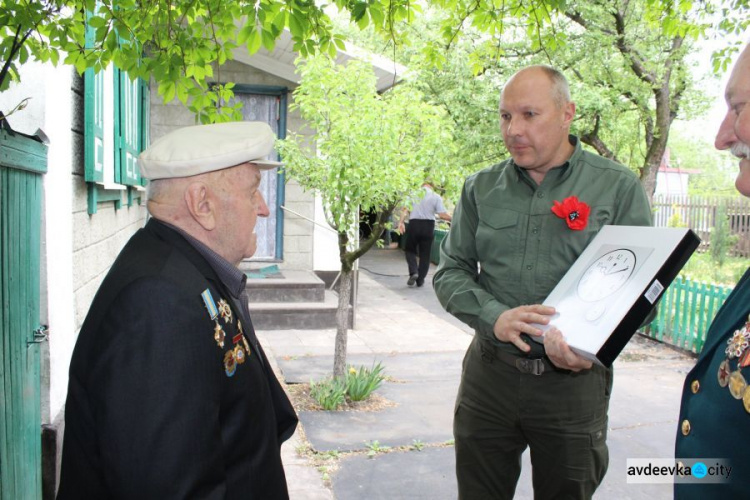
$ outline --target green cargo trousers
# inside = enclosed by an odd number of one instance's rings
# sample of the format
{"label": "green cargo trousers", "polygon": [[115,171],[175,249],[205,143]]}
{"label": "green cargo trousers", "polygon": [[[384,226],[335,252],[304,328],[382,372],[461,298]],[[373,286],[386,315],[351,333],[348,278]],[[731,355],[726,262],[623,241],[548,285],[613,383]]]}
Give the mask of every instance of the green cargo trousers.
{"label": "green cargo trousers", "polygon": [[475,335],[464,359],[462,377],[455,408],[454,431],[459,500],[485,499],[500,500],[513,498],[521,468],[521,454],[529,446],[535,500],[590,499],[603,478],[608,466],[608,450],[606,444],[608,406],[612,383],[611,371],[595,364],[592,369],[577,373],[554,369],[548,360],[544,360],[544,371],[538,375],[526,371],[523,362],[518,366],[510,354]]}

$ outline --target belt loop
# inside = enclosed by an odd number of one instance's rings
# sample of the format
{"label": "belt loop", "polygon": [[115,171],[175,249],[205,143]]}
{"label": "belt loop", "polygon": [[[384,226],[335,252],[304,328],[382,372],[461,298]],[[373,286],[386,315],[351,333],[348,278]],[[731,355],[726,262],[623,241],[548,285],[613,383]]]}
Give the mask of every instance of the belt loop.
{"label": "belt loop", "polygon": [[482,360],[491,364],[493,363],[494,357],[492,353],[482,345],[480,345],[481,356]]}

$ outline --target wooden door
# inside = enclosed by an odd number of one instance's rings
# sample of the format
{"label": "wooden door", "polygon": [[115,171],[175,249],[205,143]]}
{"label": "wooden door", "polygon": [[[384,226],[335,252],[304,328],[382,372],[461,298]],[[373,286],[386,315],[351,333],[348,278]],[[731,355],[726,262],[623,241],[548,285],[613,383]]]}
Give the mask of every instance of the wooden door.
{"label": "wooden door", "polygon": [[39,327],[40,238],[42,201],[42,174],[46,172],[47,147],[33,139],[0,129],[0,500],[40,499],[42,495],[41,474],[40,349],[36,331]]}

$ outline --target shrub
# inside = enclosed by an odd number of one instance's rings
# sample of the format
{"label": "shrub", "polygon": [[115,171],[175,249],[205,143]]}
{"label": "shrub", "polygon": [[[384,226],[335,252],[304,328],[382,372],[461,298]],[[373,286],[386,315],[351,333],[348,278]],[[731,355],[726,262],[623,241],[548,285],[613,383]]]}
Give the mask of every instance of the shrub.
{"label": "shrub", "polygon": [[710,251],[712,259],[720,268],[724,265],[727,255],[732,248],[737,242],[738,236],[731,234],[731,230],[729,224],[726,205],[722,204],[717,207],[715,223],[710,240]]}
{"label": "shrub", "polygon": [[376,363],[370,370],[364,367],[360,367],[359,370],[350,365],[346,378],[346,390],[347,394],[352,401],[361,401],[365,399],[374,391],[379,388],[385,377],[382,373],[384,369],[380,363]]}
{"label": "shrub", "polygon": [[345,400],[345,395],[347,387],[345,381],[333,378],[324,380],[319,382],[310,381],[310,396],[325,410],[336,410]]}

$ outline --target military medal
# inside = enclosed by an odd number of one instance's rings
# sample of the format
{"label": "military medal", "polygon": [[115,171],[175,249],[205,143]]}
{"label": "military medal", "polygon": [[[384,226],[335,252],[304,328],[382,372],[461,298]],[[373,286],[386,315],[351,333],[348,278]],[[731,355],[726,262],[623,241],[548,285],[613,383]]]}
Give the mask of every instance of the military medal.
{"label": "military medal", "polygon": [[736,399],[742,399],[746,388],[747,388],[747,384],[739,369],[731,373],[729,380],[729,390],[732,396]]}
{"label": "military medal", "polygon": [[234,357],[236,361],[237,364],[241,364],[245,362],[246,357],[245,352],[242,346],[242,345],[237,344],[239,345],[236,345],[233,351],[234,353]]}
{"label": "military medal", "polygon": [[247,355],[251,355],[251,350],[246,337],[244,333],[241,321],[238,320],[237,324],[238,330],[242,336],[242,341],[244,345]]}
{"label": "military medal", "polygon": [[728,345],[725,351],[729,359],[739,358],[747,348],[750,343],[750,333],[746,324],[745,328],[739,329],[735,331],[731,339],[727,343]]}
{"label": "military medal", "polygon": [[728,360],[724,359],[720,365],[718,373],[718,382],[721,387],[725,387],[728,385],[729,377],[730,373]]}
{"label": "military medal", "polygon": [[212,320],[216,319],[218,315],[218,310],[213,298],[209,289],[207,287],[201,294],[201,296]]}
{"label": "military medal", "polygon": [[225,333],[218,321],[215,323],[214,334],[214,338],[220,348],[223,348],[224,346]]}
{"label": "military medal", "polygon": [[738,363],[738,368],[743,368],[749,365],[750,365],[750,349],[746,349],[742,356],[739,358]]}
{"label": "military medal", "polygon": [[232,377],[236,370],[237,362],[235,356],[235,351],[230,349],[230,350],[226,352],[224,359],[225,372],[228,377]]}
{"label": "military medal", "polygon": [[[727,346],[725,350],[726,358],[720,363],[718,374],[718,382],[721,387],[728,387],[730,393],[734,399],[742,400],[746,412],[750,413],[750,388],[741,372],[742,369],[750,364],[750,320],[750,314],[748,320],[742,328],[736,330],[727,342]],[[737,359],[736,371],[731,372],[730,361],[730,360]]]}
{"label": "military medal", "polygon": [[218,304],[219,313],[220,313],[225,323],[230,323],[232,320],[232,312],[231,308],[226,300],[221,299]]}

